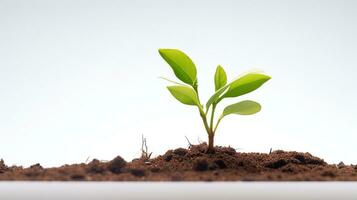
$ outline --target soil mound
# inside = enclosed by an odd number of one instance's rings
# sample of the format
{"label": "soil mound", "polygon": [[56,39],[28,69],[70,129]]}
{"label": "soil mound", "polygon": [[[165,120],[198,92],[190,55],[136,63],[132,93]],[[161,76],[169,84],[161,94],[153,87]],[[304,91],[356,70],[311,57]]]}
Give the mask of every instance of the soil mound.
{"label": "soil mound", "polygon": [[96,159],[93,160],[87,164],[80,164],[66,165],[55,168],[43,168],[39,163],[27,168],[14,166],[10,167],[6,166],[3,160],[0,160],[0,180],[31,180],[84,181],[239,181],[328,181],[332,180],[337,181],[357,181],[357,165],[346,165],[342,163],[335,165],[329,165],[321,159],[313,156],[308,153],[278,151],[274,151],[268,154],[262,153],[242,153],[236,152],[232,147],[215,147],[215,153],[209,154],[206,153],[207,145],[204,143],[199,145],[193,145],[187,149],[181,148],[167,151],[165,154],[152,159],[135,159],[131,162],[127,162],[119,156],[108,162],[102,162]]}
{"label": "soil mound", "polygon": [[5,164],[3,159],[0,159],[0,173],[4,173],[7,169],[7,166]]}

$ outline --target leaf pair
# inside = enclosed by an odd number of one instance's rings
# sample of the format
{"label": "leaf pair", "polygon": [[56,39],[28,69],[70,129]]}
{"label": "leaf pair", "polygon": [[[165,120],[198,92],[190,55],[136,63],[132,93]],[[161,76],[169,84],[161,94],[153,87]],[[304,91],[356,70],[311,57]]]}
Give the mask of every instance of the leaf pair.
{"label": "leaf pair", "polygon": [[[216,81],[218,76],[220,76],[216,74],[220,74],[221,78],[220,80],[224,79],[225,76],[223,75],[224,71],[222,67],[218,65],[216,72],[215,79],[216,91],[207,102],[206,105],[206,109],[208,110],[212,104],[216,104],[225,98],[242,96],[243,95],[251,92],[257,89],[267,81],[271,78],[271,77],[259,72],[252,72],[244,74],[239,77],[227,85],[223,84],[224,86],[218,84],[216,83],[220,81]],[[217,73],[217,71],[221,71],[219,72]],[[224,83],[223,81],[220,83]],[[217,87],[217,86],[217,85],[221,87]],[[216,89],[219,88],[218,90]]]}
{"label": "leaf pair", "polygon": [[197,70],[195,65],[193,62],[186,54],[179,50],[173,49],[159,49],[159,53],[165,61],[169,64],[173,71],[176,77],[183,82],[191,86],[191,87],[169,80],[165,78],[164,79],[177,84],[178,85],[172,86],[167,87],[171,94],[179,101],[184,104],[189,105],[194,105],[201,106],[198,99],[198,95],[193,88],[197,87]]}
{"label": "leaf pair", "polygon": [[[248,74],[240,78],[226,86],[227,82],[227,76],[225,71],[222,66],[218,65],[216,69],[214,80],[216,93],[217,93],[211,101],[211,102],[206,105],[207,109],[210,107],[211,103],[216,102],[219,98],[221,96],[222,99],[228,97],[232,97],[236,95],[239,96],[245,94],[254,90],[260,87],[259,83],[263,84],[267,80],[263,81],[261,74],[253,76],[253,74]],[[260,111],[261,107],[259,103],[249,100],[245,100],[247,101],[242,101],[228,106],[224,109],[222,114],[220,118],[224,117],[231,114],[250,115],[254,114]],[[221,94],[225,92],[226,92],[222,97]]]}

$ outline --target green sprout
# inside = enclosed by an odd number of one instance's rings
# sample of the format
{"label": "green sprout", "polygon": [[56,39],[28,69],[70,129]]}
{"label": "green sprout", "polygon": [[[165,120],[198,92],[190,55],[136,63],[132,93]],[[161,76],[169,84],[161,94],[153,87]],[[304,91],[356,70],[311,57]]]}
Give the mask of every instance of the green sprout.
{"label": "green sprout", "polygon": [[[241,96],[257,89],[272,77],[259,72],[248,72],[240,76],[227,84],[227,76],[225,71],[222,66],[218,65],[214,76],[215,92],[209,99],[205,105],[202,104],[199,97],[198,92],[197,70],[195,65],[191,59],[182,51],[175,49],[159,49],[159,53],[164,60],[169,64],[177,78],[184,83],[180,83],[164,78],[164,79],[175,84],[175,85],[167,87],[170,93],[180,102],[187,105],[197,106],[201,118],[208,135],[208,144],[207,153],[214,153],[214,137],[218,126],[224,117],[231,114],[248,115],[254,114],[260,111],[261,107],[259,103],[249,100],[242,101],[228,106],[224,108],[222,113],[214,124],[215,113],[217,105],[224,99]],[[212,113],[209,115],[210,108]]]}

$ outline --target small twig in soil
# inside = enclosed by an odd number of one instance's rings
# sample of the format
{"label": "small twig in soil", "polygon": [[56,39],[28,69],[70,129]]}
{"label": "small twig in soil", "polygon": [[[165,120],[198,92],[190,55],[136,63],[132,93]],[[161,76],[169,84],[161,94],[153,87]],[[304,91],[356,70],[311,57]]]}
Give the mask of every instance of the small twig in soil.
{"label": "small twig in soil", "polygon": [[188,143],[188,148],[191,148],[193,146],[191,142],[189,140],[187,136],[185,136],[186,139]]}
{"label": "small twig in soil", "polygon": [[85,161],[86,165],[87,164],[90,158],[90,157],[89,155]]}
{"label": "small twig in soil", "polygon": [[202,142],[202,141],[199,136],[197,138],[198,144],[201,144]]}
{"label": "small twig in soil", "polygon": [[142,151],[141,158],[142,160],[147,161],[149,160],[152,154],[152,151],[150,154],[148,151],[147,141],[145,137],[142,134],[142,138],[141,153]]}

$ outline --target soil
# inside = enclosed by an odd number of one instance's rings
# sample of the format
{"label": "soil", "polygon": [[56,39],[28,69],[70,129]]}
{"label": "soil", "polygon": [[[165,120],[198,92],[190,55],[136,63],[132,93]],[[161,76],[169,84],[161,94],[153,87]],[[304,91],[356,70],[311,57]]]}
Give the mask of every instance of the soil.
{"label": "soil", "polygon": [[139,158],[129,162],[127,162],[119,156],[108,162],[102,162],[96,159],[88,163],[68,165],[54,168],[44,168],[39,164],[32,165],[31,167],[25,168],[17,166],[6,166],[3,160],[0,160],[0,180],[23,180],[56,181],[357,181],[357,165],[344,165],[342,162],[337,165],[333,164],[328,164],[323,160],[313,156],[309,153],[289,152],[278,150],[268,154],[262,153],[242,153],[236,152],[232,147],[216,147],[214,154],[206,154],[205,151],[208,146],[204,143],[199,145],[193,145],[187,149],[181,148],[167,151],[165,154],[152,159]]}

